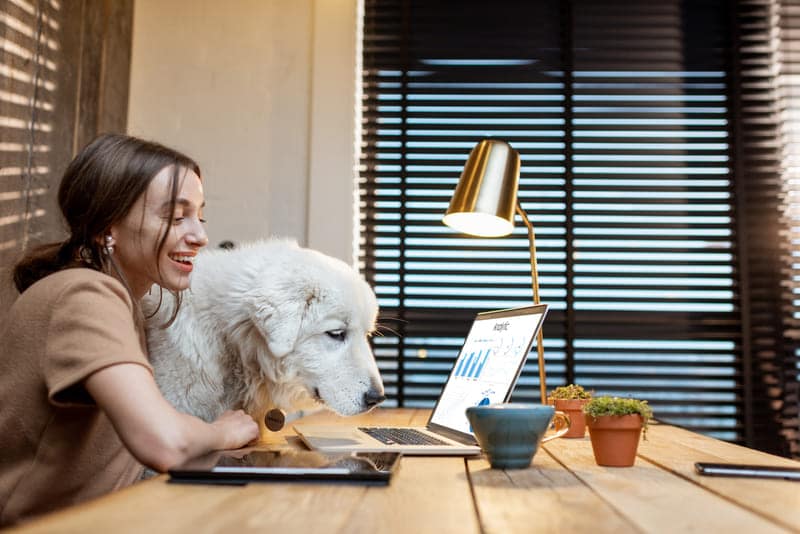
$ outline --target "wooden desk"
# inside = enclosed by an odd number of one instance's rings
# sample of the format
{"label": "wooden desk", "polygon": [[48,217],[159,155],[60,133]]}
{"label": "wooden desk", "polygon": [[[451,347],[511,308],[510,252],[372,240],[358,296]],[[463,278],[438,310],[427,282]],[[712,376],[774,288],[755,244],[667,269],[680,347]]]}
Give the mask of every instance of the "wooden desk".
{"label": "wooden desk", "polygon": [[[582,532],[742,532],[747,533],[800,532],[800,484],[786,481],[698,477],[693,470],[694,461],[718,461],[782,465],[799,465],[793,461],[722,442],[670,426],[656,425],[648,431],[648,441],[642,443],[634,468],[606,468],[595,466],[589,439],[553,440],[538,452],[531,467],[524,470],[492,470],[484,459],[406,457],[389,487],[293,483],[272,483],[233,487],[168,484],[164,475],[89,503],[50,515],[21,527],[19,532],[106,532],[121,533],[218,532],[298,533],[359,532],[437,533]],[[424,424],[429,412],[422,410],[381,410],[345,421],[378,424]],[[270,442],[294,441],[289,429],[270,437]],[[307,420],[344,420],[328,414],[315,414]]]}

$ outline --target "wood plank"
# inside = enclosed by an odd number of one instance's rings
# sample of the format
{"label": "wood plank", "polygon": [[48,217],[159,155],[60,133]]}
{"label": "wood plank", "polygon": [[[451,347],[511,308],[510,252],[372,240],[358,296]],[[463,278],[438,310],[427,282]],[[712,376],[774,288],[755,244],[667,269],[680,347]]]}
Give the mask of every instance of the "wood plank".
{"label": "wood plank", "polygon": [[534,458],[533,464],[529,469],[515,470],[491,469],[486,459],[469,459],[467,465],[483,532],[502,534],[520,532],[555,533],[574,532],[613,533],[638,532],[636,526],[627,520],[560,464],[549,453],[539,450]]}
{"label": "wood plank", "polygon": [[760,533],[787,532],[785,528],[729,501],[642,458],[637,458],[635,466],[627,468],[603,467],[596,465],[591,448],[589,437],[582,439],[559,439],[544,445],[547,451],[607,503],[643,532],[756,532]]}
{"label": "wood plank", "polygon": [[480,532],[480,527],[473,503],[463,458],[443,457],[405,457],[397,474],[388,488],[369,488],[354,516],[341,531],[348,533],[412,533],[427,532],[464,534]]}
{"label": "wood plank", "polygon": [[364,486],[296,483],[270,483],[230,486],[169,484],[163,476],[116,493],[83,506],[51,515],[25,528],[23,532],[38,533],[57,532],[72,533],[113,532],[120,534],[147,532],[172,533],[197,532],[339,532],[360,505],[368,488]]}
{"label": "wood plank", "polygon": [[102,75],[99,81],[98,120],[97,133],[126,133],[130,80],[130,70],[132,46],[133,0],[104,0],[103,5],[105,25],[103,33]]}
{"label": "wood plank", "polygon": [[[81,506],[48,516],[29,525],[23,532],[40,533],[50,532],[83,533],[112,531],[119,534],[153,531],[166,533],[197,532],[313,532],[317,533],[356,532],[480,532],[462,458],[407,458],[388,487],[339,484],[266,483],[237,487],[168,484],[163,476]],[[435,488],[436,498],[430,496]]]}
{"label": "wood plank", "polygon": [[370,488],[360,485],[295,483],[271,484],[250,484],[237,495],[234,501],[222,503],[219,509],[212,513],[204,509],[190,528],[175,529],[174,532],[194,532],[198,531],[219,532],[299,532],[330,533],[341,532],[360,510],[368,490],[387,491],[386,487]]}
{"label": "wood plank", "polygon": [[142,532],[184,532],[196,524],[195,513],[207,510],[224,510],[235,503],[242,491],[242,487],[175,485],[166,483],[166,474],[98,499],[48,515],[23,525],[14,531],[42,534],[56,532],[68,534],[112,532],[119,534]]}
{"label": "wood plank", "polygon": [[713,438],[675,426],[660,424],[653,424],[648,430],[648,440],[641,443],[646,447],[638,452],[646,450],[647,446],[665,441],[674,444],[680,444],[715,455],[727,462],[745,462],[768,465],[795,467],[800,466],[800,462]]}
{"label": "wood plank", "polygon": [[[352,519],[342,528],[340,532],[403,532],[479,532],[479,526],[462,458],[420,457],[406,457],[401,460],[400,469],[388,488],[369,487]],[[429,410],[407,409],[384,409],[380,408],[368,413],[350,417],[340,417],[325,411],[302,418],[303,423],[338,423],[352,425],[423,426],[431,414]],[[431,490],[435,490],[436,498],[432,499]],[[322,532],[331,532],[327,527]],[[306,527],[302,531],[312,531]]]}
{"label": "wood plank", "polygon": [[102,78],[103,44],[103,30],[106,23],[102,0],[82,0],[81,48],[76,59],[79,63],[79,81],[76,97],[77,106],[73,151],[75,154],[98,135],[97,129],[99,118],[100,82]]}
{"label": "wood plank", "polygon": [[694,469],[694,462],[713,462],[753,464],[800,467],[798,462],[722,441],[672,426],[656,425],[648,429],[648,440],[640,443],[639,456],[705,488],[786,528],[800,532],[800,484],[791,481],[699,476]]}

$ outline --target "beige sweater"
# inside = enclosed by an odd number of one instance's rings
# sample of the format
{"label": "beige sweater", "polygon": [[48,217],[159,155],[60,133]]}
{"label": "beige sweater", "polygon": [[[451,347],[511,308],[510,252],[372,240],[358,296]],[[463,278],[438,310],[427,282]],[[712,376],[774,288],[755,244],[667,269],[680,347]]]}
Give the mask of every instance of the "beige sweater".
{"label": "beige sweater", "polygon": [[25,518],[90,499],[134,483],[143,468],[125,448],[108,418],[95,405],[83,386],[84,380],[94,372],[117,363],[137,363],[153,371],[147,359],[143,331],[136,327],[131,298],[120,282],[110,276],[85,268],[72,268],[46,277],[30,287],[15,302],[0,330],[0,526],[12,524]]}

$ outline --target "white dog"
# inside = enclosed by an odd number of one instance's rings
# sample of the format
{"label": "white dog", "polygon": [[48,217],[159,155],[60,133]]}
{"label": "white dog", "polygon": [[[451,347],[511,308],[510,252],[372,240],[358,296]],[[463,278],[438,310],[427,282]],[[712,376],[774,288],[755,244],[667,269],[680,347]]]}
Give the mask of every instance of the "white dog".
{"label": "white dog", "polygon": [[[210,422],[226,410],[242,408],[259,422],[263,434],[265,413],[276,407],[291,412],[322,404],[343,415],[353,415],[370,409],[384,400],[384,388],[367,339],[375,327],[377,302],[373,291],[354,269],[341,261],[288,241],[271,240],[247,244],[230,251],[216,250],[203,252],[196,257],[189,290],[184,293],[182,305],[173,324],[163,328],[174,307],[172,297],[165,292],[159,311],[147,321],[147,340],[156,380],[166,398],[178,409]],[[144,303],[145,314],[152,313],[158,300],[158,292]]]}

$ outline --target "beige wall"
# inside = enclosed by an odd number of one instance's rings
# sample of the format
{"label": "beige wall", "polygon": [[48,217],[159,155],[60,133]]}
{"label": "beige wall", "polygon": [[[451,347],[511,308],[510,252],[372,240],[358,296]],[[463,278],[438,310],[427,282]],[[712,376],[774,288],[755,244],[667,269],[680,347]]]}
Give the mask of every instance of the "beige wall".
{"label": "beige wall", "polygon": [[135,7],[128,132],[180,148],[197,159],[205,175],[208,227],[212,247],[226,239],[241,242],[275,235],[295,237],[300,242],[351,262],[353,254],[354,120],[356,0],[136,0]]}

